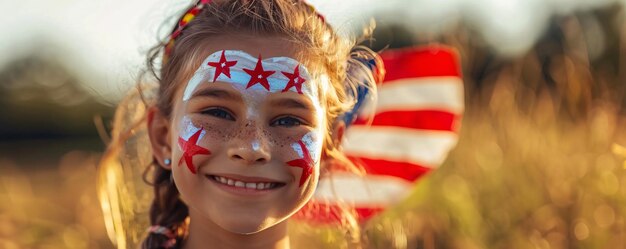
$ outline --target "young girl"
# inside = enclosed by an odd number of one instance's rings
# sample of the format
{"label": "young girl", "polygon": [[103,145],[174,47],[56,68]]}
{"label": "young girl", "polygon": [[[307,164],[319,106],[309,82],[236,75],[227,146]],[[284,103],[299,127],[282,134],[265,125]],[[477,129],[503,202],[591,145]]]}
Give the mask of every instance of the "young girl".
{"label": "young girl", "polygon": [[[338,149],[345,126],[342,117],[351,110],[365,86],[370,94],[375,93],[374,77],[366,62],[378,59],[377,55],[369,50],[356,48],[354,41],[340,36],[306,2],[295,0],[242,0],[216,1],[200,0],[183,15],[167,40],[153,49],[149,57],[149,67],[159,82],[154,99],[144,92],[147,104],[147,129],[154,162],[146,171],[155,194],[150,207],[150,226],[141,248],[289,248],[287,220],[308,202],[315,190],[320,175],[329,171],[333,161],[348,162]],[[124,132],[114,132],[116,141],[124,140]],[[120,143],[113,142],[109,149],[109,156]]]}

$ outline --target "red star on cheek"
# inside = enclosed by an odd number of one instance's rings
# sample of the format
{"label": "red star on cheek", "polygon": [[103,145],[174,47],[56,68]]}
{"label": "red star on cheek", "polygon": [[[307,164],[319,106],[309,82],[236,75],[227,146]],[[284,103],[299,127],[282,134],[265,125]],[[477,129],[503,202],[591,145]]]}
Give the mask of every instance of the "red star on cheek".
{"label": "red star on cheek", "polygon": [[289,166],[302,168],[301,179],[300,177],[299,187],[301,187],[310,176],[312,174],[314,165],[313,159],[312,159],[308,150],[302,141],[301,140],[297,142],[300,146],[303,153],[303,158],[297,159],[287,162]]}
{"label": "red star on cheek", "polygon": [[298,93],[302,94],[301,88],[303,83],[307,82],[304,78],[300,77],[299,69],[299,65],[297,65],[293,73],[282,72],[289,80],[289,81],[286,86],[281,92],[285,92],[289,90],[290,88],[295,87]]}
{"label": "red star on cheek", "polygon": [[248,69],[244,68],[243,70],[251,76],[251,77],[245,89],[249,88],[257,83],[262,85],[265,89],[269,91],[270,89],[269,83],[267,79],[270,75],[271,75],[276,71],[266,71],[263,69],[261,56],[259,56],[255,69],[253,70]]}
{"label": "red star on cheek", "polygon": [[190,137],[187,141],[180,137],[179,136],[178,143],[183,153],[183,154],[179,161],[179,168],[183,160],[184,160],[187,166],[191,173],[196,174],[196,170],[192,160],[194,155],[202,154],[209,155],[212,153],[209,150],[204,148],[197,145],[197,141],[203,129],[200,129]]}
{"label": "red star on cheek", "polygon": [[215,67],[215,73],[213,81],[214,83],[219,76],[219,75],[223,74],[230,78],[230,67],[234,66],[238,62],[236,61],[227,61],[225,56],[225,52],[223,49],[220,60],[217,62],[208,62],[208,65]]}

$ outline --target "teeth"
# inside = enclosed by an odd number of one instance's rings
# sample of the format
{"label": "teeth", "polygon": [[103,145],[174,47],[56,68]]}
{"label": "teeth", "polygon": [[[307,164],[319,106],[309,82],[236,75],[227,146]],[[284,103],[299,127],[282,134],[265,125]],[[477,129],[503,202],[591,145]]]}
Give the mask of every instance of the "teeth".
{"label": "teeth", "polygon": [[218,175],[217,180],[221,182],[221,183],[225,183],[226,184],[227,183],[227,179],[223,177],[219,177]]}
{"label": "teeth", "polygon": [[238,187],[242,188],[253,189],[261,190],[273,188],[276,186],[276,183],[248,183],[240,181],[234,180],[219,176],[213,176],[214,179],[219,182],[226,185]]}

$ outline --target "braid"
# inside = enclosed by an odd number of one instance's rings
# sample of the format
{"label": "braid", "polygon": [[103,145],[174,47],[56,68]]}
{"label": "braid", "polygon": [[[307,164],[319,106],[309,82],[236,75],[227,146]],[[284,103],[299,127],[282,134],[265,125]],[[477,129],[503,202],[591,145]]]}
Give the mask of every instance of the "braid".
{"label": "braid", "polygon": [[[153,185],[154,191],[154,199],[150,208],[150,222],[152,226],[142,244],[142,249],[180,248],[186,232],[187,228],[185,220],[188,216],[188,208],[184,202],[179,198],[179,193],[175,185],[171,180],[171,171],[166,170],[155,164],[154,179]],[[160,231],[165,227],[167,231]]]}

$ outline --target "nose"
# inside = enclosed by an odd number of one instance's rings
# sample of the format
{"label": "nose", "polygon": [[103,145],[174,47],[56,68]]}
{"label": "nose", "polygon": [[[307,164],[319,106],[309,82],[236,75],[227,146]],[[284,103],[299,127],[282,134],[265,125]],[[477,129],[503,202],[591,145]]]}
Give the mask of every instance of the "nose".
{"label": "nose", "polygon": [[255,125],[247,124],[238,135],[231,141],[231,145],[228,151],[228,155],[231,160],[248,165],[261,164],[271,161],[271,155],[268,140],[260,129],[258,129]]}

